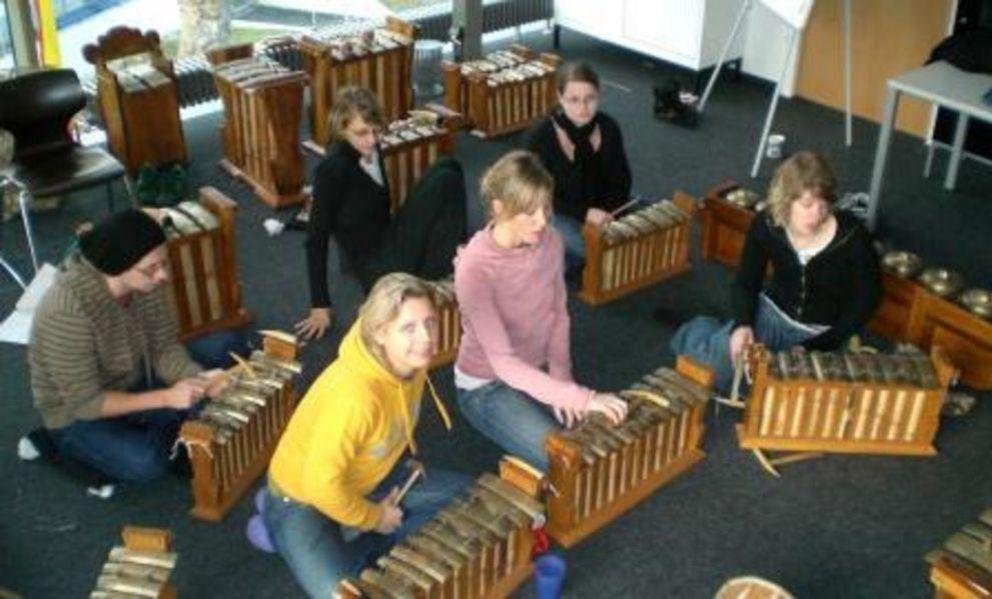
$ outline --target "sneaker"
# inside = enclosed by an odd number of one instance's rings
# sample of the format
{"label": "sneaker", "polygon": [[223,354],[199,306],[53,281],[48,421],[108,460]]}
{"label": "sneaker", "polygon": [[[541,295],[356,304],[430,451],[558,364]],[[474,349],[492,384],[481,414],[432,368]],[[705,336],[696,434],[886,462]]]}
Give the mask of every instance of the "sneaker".
{"label": "sneaker", "polygon": [[115,493],[116,489],[114,484],[106,483],[107,484],[88,486],[86,491],[87,495],[95,497],[102,500],[109,500]]}
{"label": "sneaker", "polygon": [[19,439],[17,449],[18,456],[21,460],[32,461],[40,457],[44,457],[50,459],[57,457],[57,449],[47,429],[40,427],[33,430]]}
{"label": "sneaker", "polygon": [[157,206],[160,186],[158,171],[150,165],[142,166],[137,175],[135,186],[135,195],[142,206]]}
{"label": "sneaker", "polygon": [[24,436],[19,439],[17,447],[17,452],[18,458],[24,461],[33,461],[41,457],[41,453],[35,446],[27,436]]}

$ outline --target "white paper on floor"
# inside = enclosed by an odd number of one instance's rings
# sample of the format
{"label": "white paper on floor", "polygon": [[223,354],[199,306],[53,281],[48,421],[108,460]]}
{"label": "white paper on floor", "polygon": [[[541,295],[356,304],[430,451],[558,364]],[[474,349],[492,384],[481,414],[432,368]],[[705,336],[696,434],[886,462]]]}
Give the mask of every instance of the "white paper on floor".
{"label": "white paper on floor", "polygon": [[46,262],[39,270],[18,301],[13,312],[0,324],[0,342],[27,345],[35,311],[42,298],[53,282],[57,269]]}

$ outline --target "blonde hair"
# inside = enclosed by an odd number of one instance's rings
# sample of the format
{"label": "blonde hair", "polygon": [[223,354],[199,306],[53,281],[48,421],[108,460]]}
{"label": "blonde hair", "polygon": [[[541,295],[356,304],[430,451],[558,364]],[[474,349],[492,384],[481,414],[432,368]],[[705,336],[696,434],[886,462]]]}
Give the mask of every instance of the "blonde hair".
{"label": "blonde hair", "polygon": [[791,156],[778,167],[771,182],[768,197],[768,211],[774,223],[779,226],[786,226],[792,203],[808,191],[821,198],[831,207],[836,203],[837,181],[832,169],[820,155],[810,151],[801,151]]}
{"label": "blonde hair", "polygon": [[540,208],[550,212],[554,189],[554,180],[534,153],[522,150],[515,150],[508,153],[487,169],[481,180],[480,189],[482,199],[491,216],[495,216],[493,205],[495,200],[499,200],[505,208],[499,218],[504,219],[523,213],[531,213]]}
{"label": "blonde hair", "polygon": [[381,349],[375,340],[376,331],[396,319],[405,300],[412,298],[426,298],[436,311],[437,303],[433,290],[426,282],[410,274],[399,272],[383,275],[373,286],[366,300],[359,309],[360,327],[360,334],[364,343],[383,365],[387,365]]}
{"label": "blonde hair", "polygon": [[373,92],[366,88],[354,86],[348,86],[343,88],[336,94],[334,102],[328,114],[328,123],[335,136],[340,138],[348,124],[356,117],[360,117],[369,125],[383,130],[387,125],[381,105]]}

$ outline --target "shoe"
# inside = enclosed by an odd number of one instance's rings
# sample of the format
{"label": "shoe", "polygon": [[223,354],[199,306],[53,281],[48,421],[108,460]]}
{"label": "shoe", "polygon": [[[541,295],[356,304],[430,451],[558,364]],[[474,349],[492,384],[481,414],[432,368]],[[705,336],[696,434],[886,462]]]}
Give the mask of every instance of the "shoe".
{"label": "shoe", "polygon": [[44,457],[50,460],[57,459],[58,453],[57,449],[47,429],[41,427],[33,430],[19,439],[17,449],[18,456],[21,460],[28,461],[34,461],[40,457]]}
{"label": "shoe", "polygon": [[19,439],[17,447],[17,452],[18,458],[24,461],[33,461],[37,459],[41,456],[40,452],[30,440],[27,436],[24,436]]}
{"label": "shoe", "polygon": [[114,484],[107,483],[107,484],[88,486],[86,491],[87,495],[95,497],[102,500],[109,500],[115,494],[116,488]]}
{"label": "shoe", "polygon": [[160,206],[174,206],[183,200],[186,193],[187,185],[187,175],[184,169],[179,165],[175,165],[170,169],[160,173],[159,178],[160,184],[159,188],[158,201]]}
{"label": "shoe", "polygon": [[136,180],[135,187],[135,194],[141,205],[148,206],[157,206],[158,198],[160,191],[160,183],[158,171],[150,165],[146,165],[139,170]]}

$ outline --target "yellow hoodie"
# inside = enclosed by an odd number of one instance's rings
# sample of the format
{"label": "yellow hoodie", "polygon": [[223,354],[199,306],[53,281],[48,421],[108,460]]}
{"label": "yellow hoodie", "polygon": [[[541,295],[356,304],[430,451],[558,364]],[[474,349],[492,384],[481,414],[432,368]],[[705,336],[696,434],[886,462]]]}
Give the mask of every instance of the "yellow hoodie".
{"label": "yellow hoodie", "polygon": [[[269,475],[279,492],[298,502],[310,505],[341,524],[363,530],[373,530],[380,519],[381,507],[365,498],[390,472],[407,447],[415,454],[413,433],[419,414],[426,373],[422,371],[407,381],[397,378],[373,356],[361,338],[359,319],[341,342],[338,357],[314,382],[296,409],[279,443],[271,461]],[[448,424],[448,417],[435,394],[443,420]]]}

